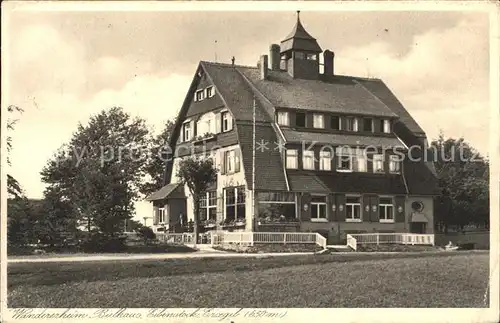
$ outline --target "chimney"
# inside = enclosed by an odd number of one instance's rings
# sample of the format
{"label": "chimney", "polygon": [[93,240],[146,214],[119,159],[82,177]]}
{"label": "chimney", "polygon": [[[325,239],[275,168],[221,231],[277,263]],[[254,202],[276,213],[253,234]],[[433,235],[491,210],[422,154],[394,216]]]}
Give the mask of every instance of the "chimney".
{"label": "chimney", "polygon": [[260,77],[262,80],[267,79],[268,71],[268,56],[266,55],[261,55],[259,63],[260,75]]}
{"label": "chimney", "polygon": [[323,54],[324,62],[324,75],[333,76],[334,74],[334,54],[333,52],[329,50],[325,50]]}
{"label": "chimney", "polygon": [[271,70],[280,70],[280,46],[276,44],[272,44],[270,47],[270,64]]}

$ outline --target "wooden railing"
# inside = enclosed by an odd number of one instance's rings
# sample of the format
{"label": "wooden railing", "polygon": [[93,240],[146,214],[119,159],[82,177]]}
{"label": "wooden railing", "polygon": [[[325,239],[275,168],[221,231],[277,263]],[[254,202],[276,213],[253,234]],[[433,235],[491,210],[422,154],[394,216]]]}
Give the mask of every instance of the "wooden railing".
{"label": "wooden railing", "polygon": [[212,233],[211,243],[215,245],[225,244],[229,243],[250,245],[259,244],[294,244],[298,243],[303,244],[316,244],[324,248],[326,248],[327,239],[317,233],[285,232],[231,232],[217,231]]}
{"label": "wooden railing", "polygon": [[423,234],[401,233],[368,233],[366,234],[347,234],[347,245],[351,247],[355,251],[358,244],[394,244],[417,245],[430,245],[434,246],[434,234]]}

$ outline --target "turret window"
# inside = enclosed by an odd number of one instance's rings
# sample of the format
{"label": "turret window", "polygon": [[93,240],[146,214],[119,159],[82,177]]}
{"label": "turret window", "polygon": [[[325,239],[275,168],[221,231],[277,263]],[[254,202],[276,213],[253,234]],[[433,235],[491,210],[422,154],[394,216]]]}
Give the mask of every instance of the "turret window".
{"label": "turret window", "polygon": [[306,57],[305,53],[301,52],[295,52],[295,58],[298,59],[305,59]]}
{"label": "turret window", "polygon": [[307,60],[317,60],[317,55],[315,54],[307,54],[306,57]]}

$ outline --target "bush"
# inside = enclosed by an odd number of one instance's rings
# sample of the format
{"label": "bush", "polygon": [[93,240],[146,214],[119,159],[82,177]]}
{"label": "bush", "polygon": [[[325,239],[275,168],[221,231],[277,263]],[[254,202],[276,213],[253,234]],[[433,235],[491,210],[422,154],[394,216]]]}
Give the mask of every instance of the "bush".
{"label": "bush", "polygon": [[147,244],[153,240],[156,240],[156,235],[150,227],[142,226],[136,230],[136,232],[140,238],[142,238],[146,244]]}
{"label": "bush", "polygon": [[126,250],[126,241],[127,237],[121,236],[115,236],[98,233],[93,235],[82,243],[81,248],[83,252],[122,252]]}

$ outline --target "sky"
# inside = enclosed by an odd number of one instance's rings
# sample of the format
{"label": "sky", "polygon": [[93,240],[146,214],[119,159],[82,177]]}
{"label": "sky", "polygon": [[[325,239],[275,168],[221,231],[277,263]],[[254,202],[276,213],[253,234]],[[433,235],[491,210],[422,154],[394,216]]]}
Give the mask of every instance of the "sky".
{"label": "sky", "polygon": [[[11,154],[12,165],[9,171],[22,185],[28,197],[42,198],[44,187],[39,172],[59,147],[68,142],[79,121],[86,124],[90,115],[118,105],[132,115],[145,118],[153,131],[158,132],[166,120],[174,117],[181,105],[200,60],[229,63],[233,55],[238,65],[255,65],[260,55],[268,53],[270,44],[280,42],[292,29],[296,20],[295,11],[237,12],[171,12],[46,11],[14,11],[8,15],[8,39],[1,39],[8,55],[8,104],[17,105],[24,110],[12,134],[14,149]],[[302,9],[301,20],[307,31],[318,40],[321,47],[335,52],[335,73],[356,76],[381,78],[389,87],[426,132],[429,140],[436,138],[441,129],[446,137],[463,137],[483,154],[487,154],[489,127],[489,27],[487,14],[479,12],[434,12],[430,11],[374,12],[313,12]]]}

